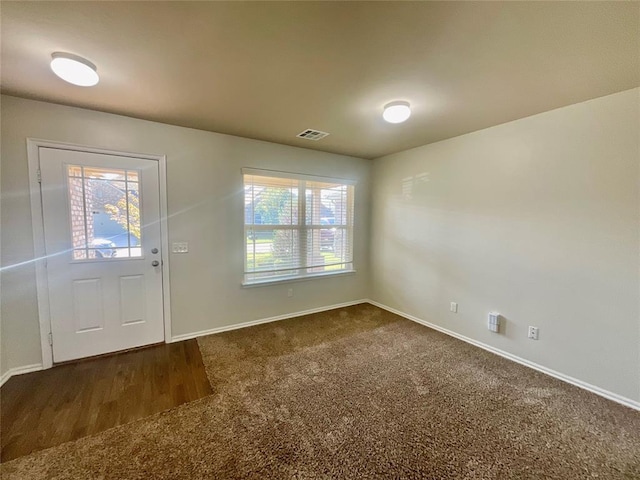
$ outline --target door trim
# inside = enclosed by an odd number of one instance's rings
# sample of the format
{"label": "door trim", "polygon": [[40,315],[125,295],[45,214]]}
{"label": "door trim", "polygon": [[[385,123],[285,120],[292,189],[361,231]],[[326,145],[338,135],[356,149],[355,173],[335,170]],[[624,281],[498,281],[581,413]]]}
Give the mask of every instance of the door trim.
{"label": "door trim", "polygon": [[163,276],[162,281],[163,310],[164,324],[164,338],[165,344],[171,342],[170,278],[169,270],[168,204],[167,195],[167,166],[166,155],[133,153],[69,143],[32,138],[27,138],[27,149],[30,197],[32,222],[38,310],[42,357],[42,368],[47,369],[53,367],[53,350],[49,340],[52,329],[50,316],[44,230],[44,221],[42,203],[41,186],[38,176],[40,162],[39,153],[39,148],[43,147],[89,153],[93,153],[153,160],[158,162],[160,200],[160,223],[162,248],[164,253],[162,267]]}

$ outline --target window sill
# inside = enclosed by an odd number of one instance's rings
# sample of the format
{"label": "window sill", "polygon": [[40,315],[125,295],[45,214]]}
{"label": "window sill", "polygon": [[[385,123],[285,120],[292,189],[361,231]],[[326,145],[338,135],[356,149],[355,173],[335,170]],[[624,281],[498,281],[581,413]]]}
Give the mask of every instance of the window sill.
{"label": "window sill", "polygon": [[277,279],[270,279],[246,282],[242,282],[242,288],[248,288],[266,286],[284,283],[290,283],[302,281],[306,281],[320,278],[324,278],[340,276],[351,275],[356,273],[355,269],[333,272],[327,272],[312,274],[301,276],[282,277]]}

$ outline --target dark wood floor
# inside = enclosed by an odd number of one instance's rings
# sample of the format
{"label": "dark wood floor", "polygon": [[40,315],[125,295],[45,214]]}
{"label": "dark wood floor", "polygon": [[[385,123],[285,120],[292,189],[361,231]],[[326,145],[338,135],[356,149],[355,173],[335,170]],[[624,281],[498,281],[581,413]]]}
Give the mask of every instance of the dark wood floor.
{"label": "dark wood floor", "polygon": [[139,419],[205,396],[212,393],[204,368],[196,339],[177,343],[158,345],[57,366],[51,369],[13,377],[0,390],[0,427],[1,447],[0,458],[2,462]]}

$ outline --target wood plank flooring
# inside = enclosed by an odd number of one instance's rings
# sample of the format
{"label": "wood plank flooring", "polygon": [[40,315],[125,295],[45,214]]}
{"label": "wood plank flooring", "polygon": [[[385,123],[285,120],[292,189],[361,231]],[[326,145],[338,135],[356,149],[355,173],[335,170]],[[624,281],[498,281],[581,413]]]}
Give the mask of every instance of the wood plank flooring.
{"label": "wood plank flooring", "polygon": [[197,341],[189,340],[184,342],[158,345],[60,365],[48,370],[13,377],[0,388],[0,461],[4,462],[18,457],[145,417],[203,397],[213,393],[207,379]]}

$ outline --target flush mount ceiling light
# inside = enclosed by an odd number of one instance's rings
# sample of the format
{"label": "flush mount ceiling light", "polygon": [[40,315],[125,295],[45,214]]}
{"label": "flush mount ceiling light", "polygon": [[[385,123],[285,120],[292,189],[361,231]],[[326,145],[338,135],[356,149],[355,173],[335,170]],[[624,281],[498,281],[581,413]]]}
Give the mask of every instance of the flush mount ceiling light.
{"label": "flush mount ceiling light", "polygon": [[51,67],[52,71],[59,77],[64,80],[75,85],[85,87],[97,85],[99,79],[96,66],[88,60],[73,54],[60,52],[56,52],[52,54]]}
{"label": "flush mount ceiling light", "polygon": [[409,102],[403,101],[395,101],[389,103],[384,106],[383,117],[387,122],[392,123],[401,123],[407,120],[411,116],[411,111]]}

